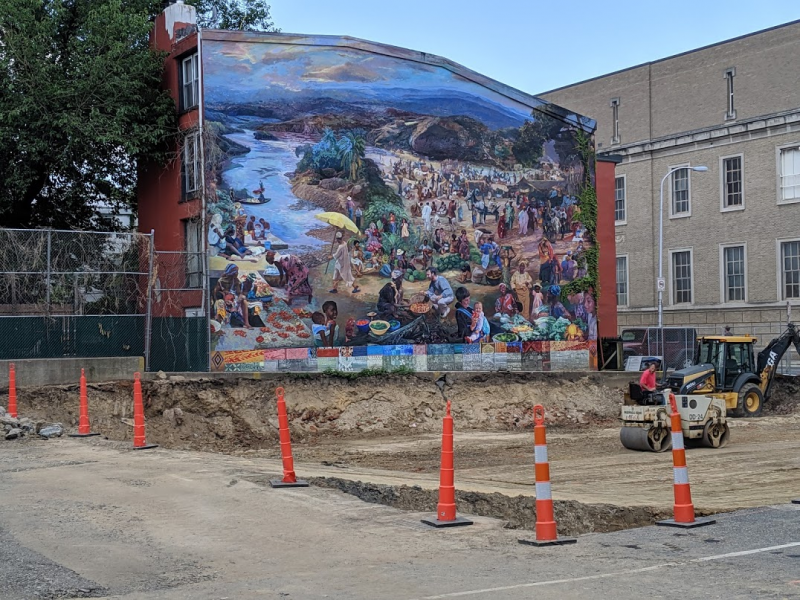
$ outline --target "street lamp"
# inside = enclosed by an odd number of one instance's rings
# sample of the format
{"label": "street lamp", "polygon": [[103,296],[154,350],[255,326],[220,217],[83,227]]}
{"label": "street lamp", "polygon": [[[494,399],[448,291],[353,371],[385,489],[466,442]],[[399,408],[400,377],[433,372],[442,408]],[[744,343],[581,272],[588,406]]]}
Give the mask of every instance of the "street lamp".
{"label": "street lamp", "polygon": [[664,376],[666,375],[666,359],[664,355],[663,322],[663,292],[666,286],[666,283],[663,276],[663,222],[664,200],[664,184],[668,177],[679,170],[686,169],[697,172],[704,172],[708,171],[708,166],[694,166],[676,167],[668,171],[662,179],[660,187],[659,233],[659,261],[657,286],[658,292],[658,320],[659,336],[661,343],[662,365]]}

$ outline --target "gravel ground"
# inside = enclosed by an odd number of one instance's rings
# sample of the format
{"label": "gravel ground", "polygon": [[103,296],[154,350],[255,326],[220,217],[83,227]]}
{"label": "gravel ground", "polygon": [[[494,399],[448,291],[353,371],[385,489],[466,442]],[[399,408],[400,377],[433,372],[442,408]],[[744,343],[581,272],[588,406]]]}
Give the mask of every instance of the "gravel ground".
{"label": "gravel ground", "polygon": [[[7,599],[23,599],[32,598],[45,600],[63,598],[79,598],[100,597],[105,594],[105,590],[97,584],[82,577],[73,571],[58,564],[22,544],[0,525],[0,597]],[[52,529],[53,542],[57,544],[57,529]]]}

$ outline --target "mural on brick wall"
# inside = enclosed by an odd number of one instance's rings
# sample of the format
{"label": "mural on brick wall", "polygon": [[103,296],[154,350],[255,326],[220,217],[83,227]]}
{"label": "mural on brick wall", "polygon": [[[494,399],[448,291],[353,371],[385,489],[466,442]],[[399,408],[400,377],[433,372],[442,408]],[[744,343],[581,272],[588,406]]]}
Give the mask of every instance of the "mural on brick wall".
{"label": "mural on brick wall", "polygon": [[205,144],[213,370],[348,370],[408,367],[423,370],[561,370],[590,368],[595,352],[597,324],[594,289],[569,283],[591,280],[589,253],[593,239],[583,220],[582,191],[593,186],[592,163],[585,155],[593,140],[562,120],[536,110],[537,100],[523,104],[439,66],[347,48],[266,43],[206,41],[203,54],[206,134]]}

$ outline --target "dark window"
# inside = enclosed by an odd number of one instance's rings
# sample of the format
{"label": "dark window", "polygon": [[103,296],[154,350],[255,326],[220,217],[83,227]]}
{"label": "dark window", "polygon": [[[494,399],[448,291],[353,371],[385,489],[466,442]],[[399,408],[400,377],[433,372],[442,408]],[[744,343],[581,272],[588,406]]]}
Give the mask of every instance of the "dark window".
{"label": "dark window", "polygon": [[723,182],[723,208],[743,207],[743,181],[742,160],[741,156],[724,158],[722,162]]}
{"label": "dark window", "polygon": [[199,65],[198,54],[196,53],[183,59],[181,65],[181,84],[182,88],[181,99],[181,106],[182,110],[189,110],[199,104]]}
{"label": "dark window", "polygon": [[623,177],[615,177],[615,222],[622,222],[626,221],[626,179]]}
{"label": "dark window", "polygon": [[184,234],[186,258],[186,288],[197,289],[202,287],[202,263],[204,250],[202,246],[202,237],[199,220],[184,220]]}
{"label": "dark window", "polygon": [[672,254],[673,280],[673,304],[692,303],[692,276],[691,251],[680,251]]}

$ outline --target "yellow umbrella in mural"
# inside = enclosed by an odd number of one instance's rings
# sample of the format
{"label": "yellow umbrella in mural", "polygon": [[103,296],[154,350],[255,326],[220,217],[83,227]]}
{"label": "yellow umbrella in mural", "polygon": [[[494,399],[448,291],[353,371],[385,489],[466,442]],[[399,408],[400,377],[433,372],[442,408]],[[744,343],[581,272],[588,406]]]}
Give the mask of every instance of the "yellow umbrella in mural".
{"label": "yellow umbrella in mural", "polygon": [[343,214],[336,212],[325,212],[314,215],[317,219],[334,226],[342,229],[346,229],[354,233],[358,234],[359,230],[353,221]]}
{"label": "yellow umbrella in mural", "polygon": [[[324,212],[319,214],[314,215],[317,219],[341,229],[346,229],[354,233],[358,234],[359,230],[355,223],[343,214],[336,212]],[[326,266],[325,273],[327,274],[330,266],[330,258]],[[333,242],[331,248],[331,258],[333,253]]]}

